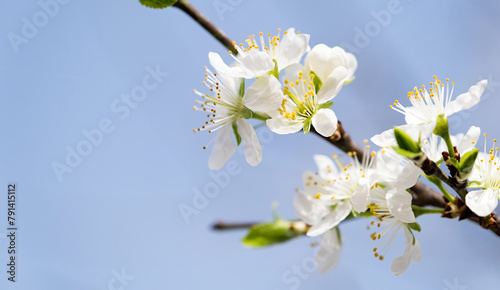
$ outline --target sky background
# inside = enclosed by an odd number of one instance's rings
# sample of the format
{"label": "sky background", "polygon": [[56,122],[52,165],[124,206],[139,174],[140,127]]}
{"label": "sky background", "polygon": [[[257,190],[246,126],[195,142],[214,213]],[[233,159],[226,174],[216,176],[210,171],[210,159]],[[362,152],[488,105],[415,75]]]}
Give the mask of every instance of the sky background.
{"label": "sky background", "polygon": [[[403,240],[396,241],[383,262],[373,259],[373,244],[365,227],[370,221],[363,219],[341,225],[344,242],[340,261],[336,269],[323,275],[309,269],[315,250],[309,245],[317,239],[305,237],[277,246],[257,250],[245,248],[240,242],[245,231],[215,232],[209,228],[217,220],[240,222],[271,220],[271,203],[279,202],[278,213],[285,218],[296,218],[292,202],[295,188],[300,187],[303,170],[316,170],[312,155],[339,152],[316,136],[299,134],[278,136],[263,128],[258,131],[264,148],[264,159],[258,167],[247,165],[242,154],[236,154],[231,160],[235,172],[227,183],[217,186],[218,194],[186,222],[178,210],[181,204],[192,206],[195,194],[215,184],[207,163],[210,152],[202,149],[213,136],[191,132],[205,121],[204,115],[192,111],[196,96],[191,89],[201,89],[208,52],[218,52],[229,62],[227,50],[178,9],[154,10],[144,7],[137,1],[43,1],[5,1],[0,8],[0,135],[0,184],[4,190],[0,203],[0,289],[15,289],[119,289],[397,289],[493,289],[499,286],[499,238],[472,223],[427,216],[418,219],[423,231],[417,235],[423,254],[421,263],[413,263],[403,275],[394,277],[390,270],[392,260],[403,253]],[[488,77],[489,85],[479,106],[450,118],[452,134],[464,132],[472,125],[478,125],[493,138],[500,136],[497,119],[500,108],[500,22],[498,1],[336,1],[192,0],[193,4],[234,40],[241,43],[249,34],[270,33],[291,27],[311,35],[310,44],[341,45],[356,55],[359,64],[354,82],[341,90],[332,108],[357,143],[404,121],[403,116],[387,107],[396,99],[404,99],[412,87],[429,83],[434,75],[456,81],[455,91],[458,95],[480,80]],[[18,188],[17,213],[17,283],[8,282],[5,270],[8,259],[6,233],[7,185],[14,181]],[[79,147],[87,153],[59,180],[53,168],[54,161],[66,165],[67,154]],[[149,77],[147,84],[153,85],[141,101],[125,109],[121,96],[139,92],[151,70],[164,72],[156,78]],[[92,132],[101,127],[107,132],[92,145],[82,131]],[[58,3],[44,19],[43,3]],[[14,46],[9,39],[14,34],[26,39]],[[41,27],[29,30],[25,21],[38,23]],[[129,277],[121,282],[115,278],[122,271]],[[293,274],[294,267],[300,267],[303,274]],[[380,21],[381,15],[391,16]]]}

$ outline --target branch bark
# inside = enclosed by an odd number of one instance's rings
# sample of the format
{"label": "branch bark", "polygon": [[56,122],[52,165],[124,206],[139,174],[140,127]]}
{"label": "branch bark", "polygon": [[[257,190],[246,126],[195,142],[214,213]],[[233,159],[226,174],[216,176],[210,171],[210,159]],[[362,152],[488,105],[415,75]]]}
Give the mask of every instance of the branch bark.
{"label": "branch bark", "polygon": [[237,51],[234,47],[233,42],[228,38],[224,32],[217,27],[207,18],[198,10],[193,6],[186,0],[178,0],[173,6],[178,8],[183,11],[190,16],[193,20],[199,24],[208,32],[214,37],[223,45],[234,54],[236,55]]}

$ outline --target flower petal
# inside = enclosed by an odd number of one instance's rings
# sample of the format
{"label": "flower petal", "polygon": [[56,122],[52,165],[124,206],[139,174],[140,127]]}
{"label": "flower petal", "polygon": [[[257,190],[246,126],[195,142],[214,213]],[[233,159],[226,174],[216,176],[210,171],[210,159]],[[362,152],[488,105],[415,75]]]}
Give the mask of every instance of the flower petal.
{"label": "flower petal", "polygon": [[258,78],[251,86],[247,88],[243,101],[244,105],[250,109],[254,111],[265,112],[269,112],[273,110],[277,110],[280,106],[283,99],[283,92],[281,89],[282,87],[280,83],[274,76],[265,75]]}
{"label": "flower petal", "polygon": [[417,262],[419,261],[421,256],[420,247],[417,241],[415,239],[415,244],[413,244],[413,236],[406,226],[404,226],[404,230],[406,242],[406,247],[403,255],[399,257],[394,260],[391,266],[391,270],[396,276],[400,275],[405,272],[409,265],[411,260],[413,259]]}
{"label": "flower petal", "polygon": [[270,119],[266,120],[266,124],[272,132],[279,134],[287,134],[294,133],[300,131],[303,127],[303,123],[299,121],[295,121],[287,119],[283,117],[279,114],[279,113],[275,115]]}
{"label": "flower petal", "polygon": [[307,235],[310,236],[317,236],[322,234],[338,225],[342,221],[348,216],[352,208],[350,202],[346,201],[337,204],[337,205],[333,211],[320,222],[318,224],[314,225],[308,230]]}
{"label": "flower petal", "polygon": [[359,212],[364,212],[367,208],[371,201],[370,192],[370,186],[365,178],[361,178],[359,182],[359,186],[358,188],[353,194],[351,198],[351,202],[355,211]]}
{"label": "flower petal", "polygon": [[316,199],[309,194],[301,191],[299,191],[295,196],[293,201],[296,213],[299,218],[306,223],[310,225],[314,225],[319,223],[322,219],[330,213],[330,207],[321,202],[320,200]]}
{"label": "flower petal", "polygon": [[399,220],[405,223],[413,223],[416,219],[411,207],[412,198],[411,194],[404,189],[393,188],[387,192],[386,198],[389,211],[391,212],[391,214]]}
{"label": "flower petal", "polygon": [[254,129],[251,124],[241,118],[238,122],[238,132],[242,138],[242,142],[246,161],[251,165],[254,166],[258,165],[262,160],[262,150],[256,133]]}
{"label": "flower petal", "polygon": [[332,110],[328,109],[321,109],[316,112],[312,118],[312,124],[316,131],[320,134],[325,137],[330,137],[337,129],[337,118],[335,114]]}
{"label": "flower petal", "polygon": [[229,125],[224,127],[220,128],[215,138],[215,143],[208,161],[209,167],[212,170],[220,170],[234,153],[236,150],[236,146],[234,143],[232,136],[232,131]]}
{"label": "flower petal", "polygon": [[241,68],[244,73],[239,76],[246,78],[253,78],[262,76],[266,74],[273,69],[275,65],[271,56],[267,52],[263,51],[251,51],[243,57],[239,58]]}
{"label": "flower petal", "polygon": [[334,178],[339,175],[339,172],[337,167],[334,163],[332,159],[327,156],[323,155],[314,155],[314,159],[316,164],[318,167],[318,172],[321,178],[322,178],[326,180],[332,179],[336,179]]}
{"label": "flower petal", "polygon": [[318,103],[324,103],[329,101],[335,97],[338,93],[344,84],[347,79],[348,75],[348,71],[345,67],[341,66],[336,68],[325,80],[322,80],[322,85],[318,93]]}
{"label": "flower petal", "polygon": [[482,80],[473,86],[469,88],[468,92],[460,95],[453,101],[448,104],[445,109],[445,115],[450,116],[455,113],[462,110],[468,109],[477,104],[480,100],[480,98],[484,91],[487,85],[487,80]]}
{"label": "flower petal", "polygon": [[465,153],[474,149],[477,141],[480,135],[481,131],[479,127],[471,126],[464,137],[461,139],[457,147],[459,153],[463,155]]}
{"label": "flower petal", "polygon": [[318,272],[322,274],[327,272],[333,269],[338,263],[340,257],[341,245],[341,238],[336,228],[331,230],[326,232],[323,236],[320,243],[320,247],[315,257],[315,261]]}
{"label": "flower petal", "polygon": [[498,197],[499,199],[498,193],[489,188],[484,190],[478,190],[469,192],[466,196],[466,205],[475,213],[479,216],[483,217],[489,215],[496,207],[498,203]]}
{"label": "flower petal", "polygon": [[296,34],[293,28],[289,28],[279,43],[278,47],[279,51],[275,56],[276,60],[278,64],[278,70],[280,71],[290,65],[295,63],[299,63],[303,55],[308,51],[309,45],[308,46],[310,36],[307,34]]}

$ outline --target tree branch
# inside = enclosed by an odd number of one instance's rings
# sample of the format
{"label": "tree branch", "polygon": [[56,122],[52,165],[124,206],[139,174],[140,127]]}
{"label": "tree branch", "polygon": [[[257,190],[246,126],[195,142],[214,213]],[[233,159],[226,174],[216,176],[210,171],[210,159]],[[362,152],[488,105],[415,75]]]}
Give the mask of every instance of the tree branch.
{"label": "tree branch", "polygon": [[[182,10],[198,23],[228,49],[233,53],[237,54],[232,41],[218,28],[211,23],[204,15],[195,8],[186,0],[179,0],[173,5]],[[442,195],[420,182],[419,182],[409,190],[413,197],[413,204],[420,206],[433,206],[441,208],[445,208],[447,204]],[[341,122],[338,122],[338,127],[336,132],[330,137],[321,136],[313,127],[311,131],[338,148],[345,152],[356,152],[356,157],[361,161],[364,153],[362,148],[353,141],[348,133],[343,128]],[[460,183],[456,179],[448,177],[436,164],[427,158],[428,162],[425,164],[429,168],[422,168],[427,175],[429,173],[437,177],[457,192],[462,199],[465,199],[465,195],[468,193],[464,183]],[[500,223],[494,211],[489,218],[481,218],[468,210],[467,215],[460,218],[466,218],[477,223],[483,227],[489,229],[500,237]],[[220,222],[214,225],[214,229],[221,230],[227,229],[246,228],[250,227],[254,223],[232,224],[227,224]]]}
{"label": "tree branch", "polygon": [[234,47],[233,43],[226,35],[223,31],[218,28],[199,11],[186,0],[179,0],[172,6],[179,8],[191,17],[194,21],[198,23],[208,32],[235,55],[237,54],[237,50]]}

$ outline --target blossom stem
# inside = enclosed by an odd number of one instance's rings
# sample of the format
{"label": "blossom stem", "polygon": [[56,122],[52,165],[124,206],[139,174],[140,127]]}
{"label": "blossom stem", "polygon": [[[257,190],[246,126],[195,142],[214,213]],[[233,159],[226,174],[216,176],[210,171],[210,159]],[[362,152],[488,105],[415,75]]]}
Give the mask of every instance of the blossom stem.
{"label": "blossom stem", "polygon": [[449,134],[448,134],[444,136],[443,139],[445,142],[447,146],[448,151],[450,155],[450,157],[454,157],[455,155],[455,151]]}
{"label": "blossom stem", "polygon": [[234,48],[233,43],[225,34],[224,32],[217,27],[209,20],[198,10],[186,0],[178,0],[173,6],[178,8],[183,11],[187,14],[204,28],[208,32],[235,55],[237,54],[237,50]]}
{"label": "blossom stem", "polygon": [[442,182],[440,179],[434,176],[425,175],[427,179],[438,187],[438,188],[443,194],[448,201],[454,204],[456,204],[456,201],[454,197],[447,191]]}
{"label": "blossom stem", "polygon": [[444,209],[440,208],[423,208],[418,206],[412,205],[412,209],[416,217],[426,214],[444,214]]}

